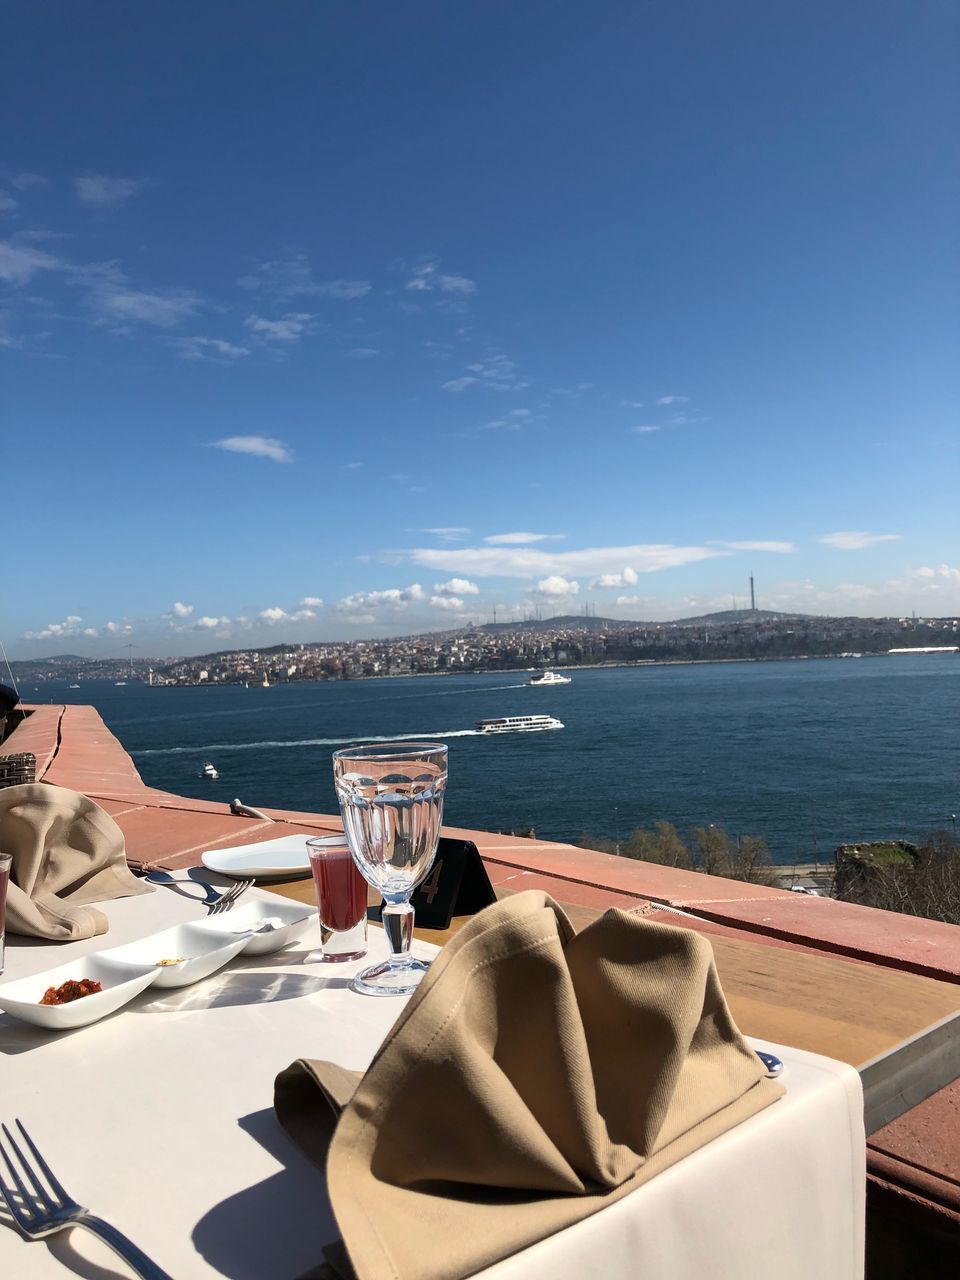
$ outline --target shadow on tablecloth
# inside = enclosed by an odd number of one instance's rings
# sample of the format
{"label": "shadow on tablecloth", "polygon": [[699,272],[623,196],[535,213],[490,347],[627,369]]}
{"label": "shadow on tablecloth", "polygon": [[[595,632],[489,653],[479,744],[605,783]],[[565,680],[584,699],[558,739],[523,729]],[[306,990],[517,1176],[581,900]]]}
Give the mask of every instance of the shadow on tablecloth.
{"label": "shadow on tablecloth", "polygon": [[[237,1124],[284,1166],[277,1174],[223,1201],[197,1222],[192,1238],[198,1252],[210,1266],[232,1280],[290,1280],[312,1268],[325,1243],[339,1240],[339,1232],[328,1200],[325,1175],[294,1147],[282,1130],[271,1107],[240,1118]],[[276,1246],[283,1239],[282,1250]]]}

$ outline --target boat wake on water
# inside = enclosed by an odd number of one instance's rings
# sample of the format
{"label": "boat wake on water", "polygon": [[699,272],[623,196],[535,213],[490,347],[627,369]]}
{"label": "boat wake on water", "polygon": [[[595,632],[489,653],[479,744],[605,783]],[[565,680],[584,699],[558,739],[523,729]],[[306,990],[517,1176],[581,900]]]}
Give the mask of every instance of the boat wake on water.
{"label": "boat wake on water", "polygon": [[303,740],[261,740],[252,742],[207,744],[200,746],[181,746],[130,751],[134,757],[161,756],[187,753],[198,754],[208,754],[218,752],[322,746],[341,746],[356,743],[430,741],[479,735],[477,729],[461,729],[445,732],[410,733],[394,735],[355,735],[347,737],[318,738]]}

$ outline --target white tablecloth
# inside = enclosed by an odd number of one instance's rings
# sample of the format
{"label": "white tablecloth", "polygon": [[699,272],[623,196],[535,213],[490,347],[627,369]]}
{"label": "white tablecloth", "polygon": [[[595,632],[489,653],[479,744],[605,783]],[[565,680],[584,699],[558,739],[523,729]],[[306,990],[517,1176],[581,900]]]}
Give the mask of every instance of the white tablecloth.
{"label": "white tablecloth", "polygon": [[[291,1280],[321,1259],[321,1246],[337,1236],[321,1173],[292,1147],[272,1113],[273,1077],[297,1057],[325,1058],[359,1070],[365,1067],[400,1010],[402,1001],[358,996],[347,985],[361,963],[334,967],[311,960],[316,937],[274,956],[242,957],[208,980],[182,990],[147,991],[118,1014],[74,1033],[48,1034],[0,1013],[0,1119],[20,1118],[74,1198],[117,1225],[177,1280]],[[863,1273],[865,1155],[860,1078],[850,1066],[794,1049],[758,1043],[784,1059],[787,1096],[613,1206],[482,1273],[483,1280],[570,1280],[586,1276],[630,1280],[857,1280]],[[203,912],[167,889],[153,895],[106,904],[111,930],[103,937],[61,946],[8,938],[6,981],[36,973],[74,957],[151,933]],[[56,1280],[71,1273],[93,1280],[117,1280],[132,1273],[87,1232],[73,1230],[38,1244],[21,1240],[0,1206],[0,1276],[14,1280]],[[381,930],[371,929],[371,954],[387,951]],[[417,943],[414,949],[427,958],[435,948]]]}

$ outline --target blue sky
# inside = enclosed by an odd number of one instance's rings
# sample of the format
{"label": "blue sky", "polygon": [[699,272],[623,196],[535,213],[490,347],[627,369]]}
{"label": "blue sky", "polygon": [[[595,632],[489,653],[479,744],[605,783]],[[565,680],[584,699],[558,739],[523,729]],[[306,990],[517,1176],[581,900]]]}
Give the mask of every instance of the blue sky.
{"label": "blue sky", "polygon": [[811,4],[797,10],[761,3],[285,3],[166,2],[163,6],[36,4],[7,12],[0,181],[0,397],[6,480],[0,637],[18,658],[55,652],[172,654],[286,641],[403,633],[530,611],[667,619],[745,603],[752,571],[761,606],[837,614],[960,613],[957,397],[957,8],[948,2]]}

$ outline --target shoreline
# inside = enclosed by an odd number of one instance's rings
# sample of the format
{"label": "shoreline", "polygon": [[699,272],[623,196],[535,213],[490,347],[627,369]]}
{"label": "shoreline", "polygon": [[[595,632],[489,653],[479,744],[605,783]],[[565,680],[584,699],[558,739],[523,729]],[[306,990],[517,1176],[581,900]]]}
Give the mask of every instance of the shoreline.
{"label": "shoreline", "polygon": [[[884,658],[895,656],[885,652],[846,654],[810,654],[717,658],[658,658],[575,664],[550,664],[547,668],[535,667],[469,668],[458,670],[394,672],[334,678],[287,679],[273,681],[268,687],[273,688],[299,684],[335,684],[387,680],[429,678],[445,679],[461,676],[504,676],[529,675],[544,670],[570,673],[580,670],[609,670],[657,667],[770,663],[851,659]],[[239,687],[262,688],[262,684],[240,680],[198,681],[158,681],[151,685],[137,673],[128,677],[126,683],[139,684],[148,688],[202,688]],[[87,684],[116,684],[110,676],[96,679],[87,678]],[[40,677],[37,684],[64,683],[64,679]]]}

